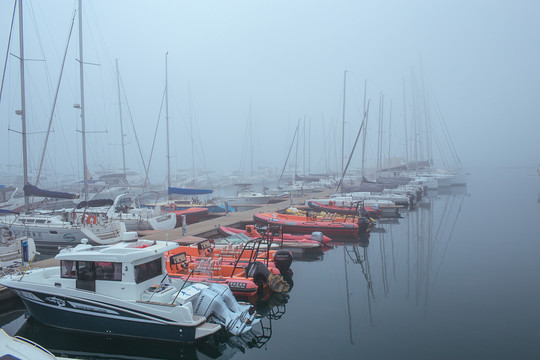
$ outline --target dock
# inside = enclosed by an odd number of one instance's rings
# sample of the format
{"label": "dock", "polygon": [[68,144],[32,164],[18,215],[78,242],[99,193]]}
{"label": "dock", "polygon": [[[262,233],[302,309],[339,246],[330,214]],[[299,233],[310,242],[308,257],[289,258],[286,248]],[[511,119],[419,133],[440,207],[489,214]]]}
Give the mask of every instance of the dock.
{"label": "dock", "polygon": [[[233,227],[243,226],[253,222],[253,215],[260,212],[273,212],[278,213],[283,212],[290,206],[300,207],[304,205],[307,200],[315,196],[319,198],[326,197],[333,193],[334,189],[328,189],[315,193],[308,193],[304,195],[297,195],[289,199],[274,203],[261,205],[249,210],[238,212],[230,212],[226,215],[217,217],[191,224],[186,226],[186,234],[182,227],[164,231],[140,232],[141,239],[160,240],[170,240],[185,244],[196,242],[198,239],[217,235],[217,230],[220,226]],[[31,264],[31,268],[42,268],[55,266],[59,266],[59,261],[54,258],[41,260]],[[0,286],[0,302],[13,298],[16,295],[10,290]]]}

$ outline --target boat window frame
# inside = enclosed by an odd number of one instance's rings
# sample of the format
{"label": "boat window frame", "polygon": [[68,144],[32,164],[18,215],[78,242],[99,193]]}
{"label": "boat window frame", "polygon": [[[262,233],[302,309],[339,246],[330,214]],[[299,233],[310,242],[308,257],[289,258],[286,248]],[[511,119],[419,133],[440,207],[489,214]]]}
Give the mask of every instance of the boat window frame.
{"label": "boat window frame", "polygon": [[[111,281],[122,281],[122,262],[94,262],[94,267],[96,275],[95,278],[96,280]],[[105,266],[109,264],[111,266]]]}
{"label": "boat window frame", "polygon": [[[77,277],[77,268],[76,261],[72,260],[60,260],[60,270],[61,278],[74,279],[78,278]],[[70,266],[71,266],[71,270],[68,270]]]}
{"label": "boat window frame", "polygon": [[150,261],[134,266],[135,282],[138,284],[145,281],[161,275],[163,274],[163,267],[161,258],[157,258]]}

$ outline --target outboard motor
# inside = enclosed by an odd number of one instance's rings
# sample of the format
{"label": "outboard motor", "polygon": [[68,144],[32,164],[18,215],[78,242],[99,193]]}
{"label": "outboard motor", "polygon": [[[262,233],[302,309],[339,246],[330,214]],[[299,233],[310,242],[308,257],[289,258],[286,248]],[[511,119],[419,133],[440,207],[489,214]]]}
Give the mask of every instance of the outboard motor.
{"label": "outboard motor", "polygon": [[[279,270],[282,275],[288,272],[288,271],[293,260],[293,257],[290,251],[282,249],[280,249],[275,252],[274,257],[274,261],[276,266]],[[322,243],[322,239],[321,237],[321,241]]]}
{"label": "outboard motor", "polygon": [[317,232],[312,232],[310,239],[318,242],[322,244],[323,242],[323,236],[322,232],[316,231]]}
{"label": "outboard motor", "polygon": [[[229,288],[220,284],[213,284],[209,286],[202,284],[193,284],[183,289],[177,297],[177,302],[181,304],[191,303],[195,315],[203,316],[220,324],[233,335],[240,335],[250,330],[255,323],[260,321],[255,318],[256,314],[253,307],[246,305],[241,305],[235,300],[233,296],[226,291]],[[225,299],[222,295],[225,295]]]}

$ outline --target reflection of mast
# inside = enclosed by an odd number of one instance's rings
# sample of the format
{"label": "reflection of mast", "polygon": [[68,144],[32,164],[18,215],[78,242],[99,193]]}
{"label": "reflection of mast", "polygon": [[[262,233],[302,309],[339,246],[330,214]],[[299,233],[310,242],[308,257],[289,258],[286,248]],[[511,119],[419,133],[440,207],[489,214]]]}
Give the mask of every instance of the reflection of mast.
{"label": "reflection of mast", "polygon": [[346,252],[347,254],[346,246],[344,246],[344,265],[345,271],[346,291],[347,307],[349,326],[349,332],[350,342],[353,346],[355,344],[354,343],[352,335],[352,323],[351,319],[350,300],[350,295],[348,283],[348,273],[347,269]]}
{"label": "reflection of mast", "polygon": [[435,283],[438,277],[439,273],[439,272],[447,250],[449,244],[457,222],[458,217],[461,211],[462,204],[465,197],[463,196],[459,204],[459,208],[458,209],[450,230],[448,233],[448,238],[445,245],[441,258],[441,260],[437,269],[436,273],[434,277],[434,279]]}
{"label": "reflection of mast", "polygon": [[[375,299],[373,288],[370,268],[368,258],[367,251],[367,247],[363,247],[363,258],[360,254],[357,246],[353,246],[351,251],[346,245],[344,249],[347,254],[351,260],[355,264],[360,264],[362,273],[366,281],[366,292],[368,303],[368,310],[370,318],[370,325],[373,326],[373,317],[371,303],[372,299]],[[348,290],[348,281],[346,275],[346,280],[347,288]],[[346,300],[349,302],[349,299]]]}
{"label": "reflection of mast", "polygon": [[386,259],[385,249],[384,238],[384,233],[380,233],[380,245],[381,265],[381,270],[383,283],[383,287],[385,296],[389,295],[388,294],[388,282],[387,278]]}

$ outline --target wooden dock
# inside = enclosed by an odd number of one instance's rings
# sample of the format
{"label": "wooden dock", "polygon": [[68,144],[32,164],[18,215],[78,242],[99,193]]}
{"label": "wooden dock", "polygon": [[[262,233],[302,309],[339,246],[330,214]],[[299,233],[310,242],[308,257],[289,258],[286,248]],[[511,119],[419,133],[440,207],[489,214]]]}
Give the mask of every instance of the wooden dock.
{"label": "wooden dock", "polygon": [[[186,226],[186,235],[182,227],[171,230],[165,231],[145,232],[141,238],[155,240],[172,240],[183,243],[189,243],[208,236],[216,236],[218,227],[223,226],[231,227],[238,226],[242,226],[253,222],[253,215],[260,212],[284,212],[289,206],[303,206],[307,200],[314,197],[321,198],[327,197],[335,191],[328,189],[321,192],[306,194],[302,196],[298,196],[280,202],[258,206],[250,210],[238,212],[231,212],[227,215],[221,216],[191,224]],[[42,268],[55,266],[59,266],[59,261],[53,258],[37,261],[30,266],[33,268]],[[8,289],[0,286],[0,301],[10,300],[16,295]]]}

